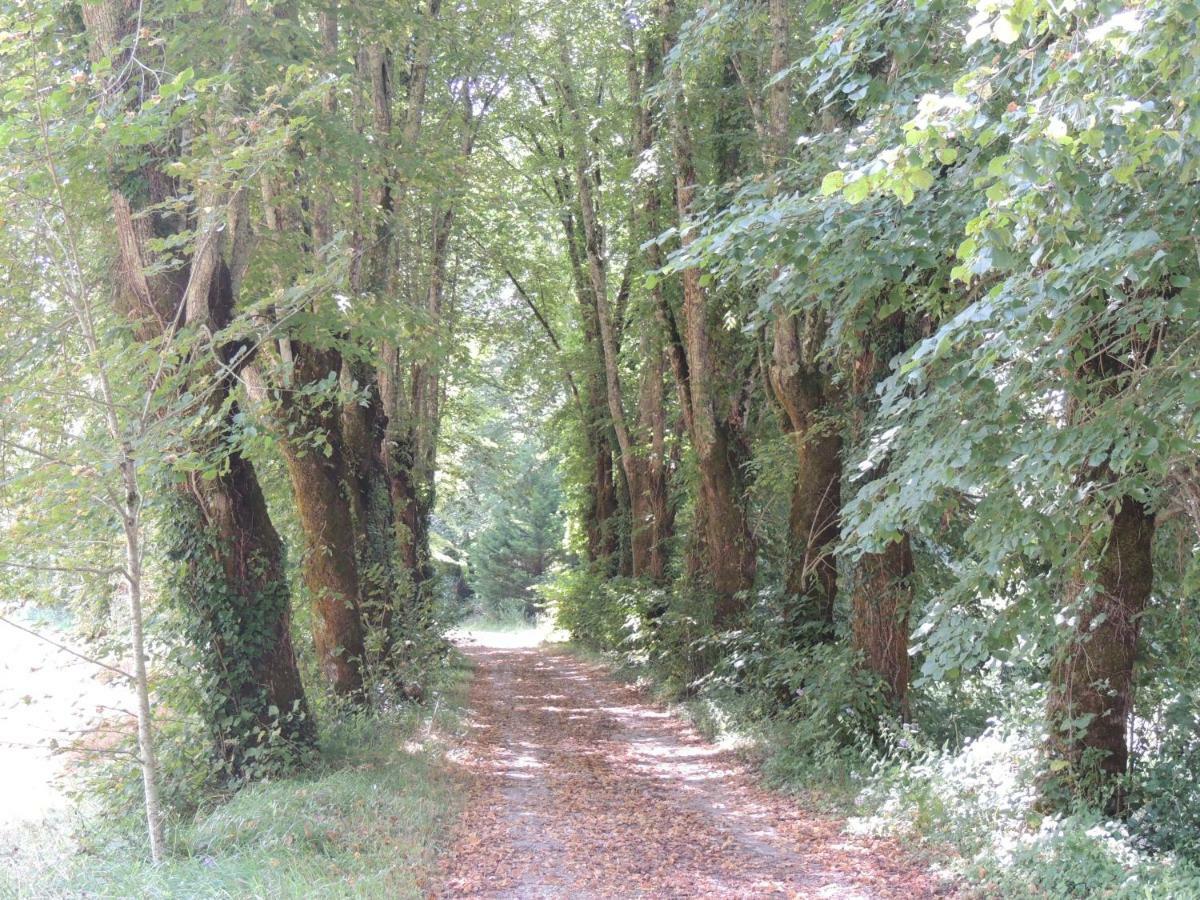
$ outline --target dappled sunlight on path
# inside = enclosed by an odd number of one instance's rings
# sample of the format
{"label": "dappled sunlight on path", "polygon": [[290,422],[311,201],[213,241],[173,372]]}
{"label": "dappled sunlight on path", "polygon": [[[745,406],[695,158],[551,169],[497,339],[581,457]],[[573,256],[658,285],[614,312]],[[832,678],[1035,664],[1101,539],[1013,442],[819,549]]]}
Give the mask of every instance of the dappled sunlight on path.
{"label": "dappled sunlight on path", "polygon": [[463,633],[457,640],[475,666],[467,733],[455,758],[471,772],[471,795],[454,844],[443,861],[443,878],[436,897],[598,898],[619,897],[746,897],[915,898],[939,896],[937,882],[891,843],[847,836],[838,821],[802,812],[792,802],[763,790],[732,752],[703,741],[692,729],[629,686],[616,683],[602,668],[512,634]]}

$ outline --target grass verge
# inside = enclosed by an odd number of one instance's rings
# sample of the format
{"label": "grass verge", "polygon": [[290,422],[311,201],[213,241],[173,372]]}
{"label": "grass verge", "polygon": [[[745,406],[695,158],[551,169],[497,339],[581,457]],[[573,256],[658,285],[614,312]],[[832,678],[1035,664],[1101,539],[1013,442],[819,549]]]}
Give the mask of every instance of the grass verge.
{"label": "grass verge", "polygon": [[455,779],[444,758],[444,735],[455,730],[464,699],[468,668],[456,663],[425,707],[407,706],[385,715],[351,717],[332,726],[323,741],[322,764],[301,776],[252,785],[172,829],[170,860],[156,867],[149,864],[140,831],[91,819],[50,822],[25,830],[18,847],[0,856],[0,897],[179,898],[398,898],[423,896],[435,857],[457,810],[459,798]]}

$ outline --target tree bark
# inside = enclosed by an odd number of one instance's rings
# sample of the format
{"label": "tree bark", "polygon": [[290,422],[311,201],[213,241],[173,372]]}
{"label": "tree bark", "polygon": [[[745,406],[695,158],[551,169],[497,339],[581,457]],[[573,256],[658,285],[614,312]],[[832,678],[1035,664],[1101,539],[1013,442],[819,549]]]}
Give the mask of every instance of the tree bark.
{"label": "tree bark", "polygon": [[[274,417],[305,543],[301,571],[313,614],[314,643],[320,668],[335,694],[363,701],[365,646],[355,534],[344,449],[342,408],[333,390],[340,383],[341,351],[284,334],[271,344],[278,348],[277,364],[261,373],[272,380],[265,390],[272,396],[267,415]],[[275,185],[265,178],[263,205],[268,226],[282,243],[304,232],[309,223],[314,234],[331,226],[328,207],[323,201],[315,204],[311,224],[305,220],[301,207],[291,202],[287,185]],[[336,22],[324,21],[326,42],[336,37]],[[312,266],[320,266],[319,247],[313,247]],[[310,313],[326,300],[305,301]],[[327,333],[322,340],[329,345],[336,343],[336,336]],[[279,271],[281,283],[290,273]],[[325,315],[337,315],[327,308]]]}
{"label": "tree bark", "polygon": [[[361,613],[354,524],[347,485],[340,407],[332,397],[292,390],[280,395],[278,402],[282,424],[286,425],[282,446],[305,543],[302,573],[314,614],[314,640],[320,667],[336,694],[358,698],[362,692],[365,648]],[[340,353],[292,341],[293,383],[298,388],[315,386],[332,374],[340,373]]]}
{"label": "tree bark", "polygon": [[[291,640],[291,614],[282,543],[270,520],[266,503],[252,465],[236,453],[227,459],[227,471],[212,480],[194,479],[182,496],[196,505],[202,537],[199,549],[208,559],[188,555],[185,595],[193,599],[193,614],[198,617],[196,639],[208,641],[212,651],[208,677],[218,685],[220,704],[218,735],[221,752],[234,774],[242,772],[253,758],[246,753],[266,741],[277,726],[285,740],[304,746],[315,745],[315,724],[308,710]],[[212,584],[213,570],[224,574],[224,583]]]}
{"label": "tree bark", "polygon": [[[791,433],[797,464],[789,520],[785,589],[792,601],[789,605],[789,626],[798,633],[805,632],[810,639],[832,638],[834,609],[837,592],[837,567],[835,553],[840,536],[842,440],[839,424],[831,420],[833,413],[827,376],[811,360],[812,349],[806,353],[801,336],[802,321],[796,316],[779,311],[772,324],[773,339],[772,358],[768,373],[771,390]],[[820,329],[810,316],[809,331],[819,333]]]}
{"label": "tree bark", "polygon": [[[1052,761],[1066,762],[1066,775],[1075,781],[1073,788],[1100,789],[1106,811],[1113,816],[1126,812],[1126,795],[1119,779],[1128,769],[1127,729],[1133,709],[1134,665],[1139,641],[1140,621],[1154,584],[1153,549],[1156,525],[1154,513],[1138,499],[1127,494],[1111,500],[1106,513],[1108,528],[1082,535],[1077,566],[1066,583],[1066,599],[1072,625],[1052,664],[1047,702],[1048,754]],[[1095,326],[1084,362],[1074,374],[1075,387],[1086,394],[1070,396],[1067,419],[1072,425],[1086,419],[1090,400],[1110,398],[1125,390],[1136,370],[1149,362],[1158,347],[1155,339],[1122,333],[1119,319]],[[1084,468],[1079,477],[1080,488],[1093,484],[1111,488],[1117,478],[1106,462]],[[1046,780],[1047,786],[1061,780],[1052,768]]]}
{"label": "tree bark", "polygon": [[1141,620],[1153,586],[1152,553],[1156,519],[1142,503],[1127,495],[1117,500],[1110,521],[1110,530],[1103,545],[1087,544],[1093,573],[1089,579],[1081,571],[1072,578],[1067,589],[1067,601],[1077,618],[1071,634],[1052,665],[1047,709],[1052,757],[1067,762],[1076,773],[1087,777],[1089,768],[1098,775],[1106,794],[1104,802],[1109,815],[1122,814],[1127,801],[1118,780],[1128,769],[1127,728],[1133,708],[1133,677]]}
{"label": "tree bark", "polygon": [[[599,565],[610,575],[615,569],[620,544],[619,507],[613,468],[613,448],[608,422],[609,414],[597,309],[590,280],[585,276],[571,194],[566,188],[565,179],[555,180],[559,199],[566,208],[560,219],[563,230],[572,276],[572,281],[581,317],[584,346],[589,358],[581,393],[585,420],[583,424],[592,473],[587,506],[584,513],[589,562]],[[560,160],[565,162],[565,149],[559,145]]]}
{"label": "tree bark", "polygon": [[[914,565],[909,535],[903,534],[876,552],[864,553],[851,563],[850,590],[852,643],[862,653],[864,665],[882,681],[886,701],[895,713],[906,719],[908,712],[907,696],[910,672],[908,651],[909,633],[908,622],[913,596],[912,580]],[[859,402],[858,432],[865,433],[865,419],[874,406],[874,387],[889,370],[890,361],[907,346],[907,322],[902,311],[859,335],[864,348],[857,360],[851,378],[853,391]],[[884,459],[871,474],[872,480],[886,474],[888,462]]]}
{"label": "tree bark", "polygon": [[[690,267],[682,270],[683,300],[683,344],[689,375],[690,437],[696,455],[699,474],[698,516],[705,525],[704,567],[717,597],[713,618],[717,628],[730,626],[746,607],[745,592],[752,588],[756,569],[756,547],[743,503],[744,485],[736,436],[727,422],[717,415],[713,390],[716,372],[709,331],[707,299],[698,268]],[[676,84],[672,147],[675,165],[676,201],[682,247],[685,251],[694,240],[691,218],[697,180],[690,132],[682,105],[681,87]],[[663,7],[668,43],[672,41],[673,0],[664,0]]]}
{"label": "tree bark", "polygon": [[657,336],[646,334],[642,342],[644,357],[646,361],[639,392],[638,423],[639,430],[650,435],[649,445],[631,461],[636,474],[630,483],[637,486],[631,497],[631,534],[634,574],[644,576],[657,584],[665,584],[670,540],[673,532],[674,515],[669,496],[665,412],[663,392],[664,365],[663,352]]}
{"label": "tree bark", "polygon": [[852,630],[852,644],[861,654],[868,670],[878,676],[883,685],[886,699],[894,711],[906,718],[908,711],[907,694],[910,675],[910,664],[908,650],[908,623],[913,594],[911,579],[914,569],[909,537],[905,536],[888,544],[881,552],[866,554],[855,564],[851,578]]}
{"label": "tree bark", "polygon": [[[796,458],[796,473],[790,511],[784,588],[790,600],[787,608],[788,626],[801,640],[827,640],[833,637],[833,619],[837,588],[836,546],[840,537],[841,439],[839,427],[830,420],[832,386],[816,360],[824,334],[823,318],[818,312],[802,317],[778,308],[771,322],[772,356],[768,371],[768,384],[792,437]],[[787,0],[768,0],[768,22],[771,44],[766,105],[766,136],[763,155],[765,169],[779,179],[788,148],[788,133],[790,80],[787,76],[789,16]]]}
{"label": "tree bark", "polygon": [[394,598],[397,593],[395,563],[395,517],[385,465],[380,453],[386,428],[373,369],[368,365],[343,359],[341,381],[344,392],[364,399],[348,401],[341,409],[341,425],[346,465],[345,480],[353,523],[354,549],[359,578],[359,601],[368,658],[388,658],[395,635],[393,630]]}
{"label": "tree bark", "polygon": [[[429,518],[434,502],[437,435],[440,421],[441,377],[439,351],[410,353],[392,342],[385,342],[377,378],[386,427],[381,454],[392,500],[395,532],[397,608],[410,627],[418,627],[427,613],[426,586],[433,574],[429,545]],[[385,265],[374,281],[376,293],[396,301],[399,294],[413,307],[421,310],[429,327],[430,344],[439,345],[443,339],[442,303],[455,213],[452,204],[436,205],[432,210],[427,259],[399,259],[403,248],[418,246],[408,238],[408,178],[395,166],[386,177],[387,196],[378,205],[384,213],[377,241],[386,248]],[[407,104],[400,140],[400,152],[414,154],[420,141],[425,110],[427,84],[434,50],[434,25],[440,14],[441,0],[425,0],[407,79]],[[376,129],[383,146],[391,146],[390,66],[374,69],[373,88],[376,110]],[[460,149],[464,157],[470,153],[476,131],[467,80],[460,85],[467,119]],[[427,272],[427,280],[419,286],[412,281],[406,290],[397,287],[397,268]]]}
{"label": "tree bark", "polygon": [[589,562],[602,566],[610,575],[619,549],[618,518],[618,503],[613,475],[613,451],[607,435],[602,427],[590,422],[587,427],[591,459],[591,483],[585,515],[586,543]]}

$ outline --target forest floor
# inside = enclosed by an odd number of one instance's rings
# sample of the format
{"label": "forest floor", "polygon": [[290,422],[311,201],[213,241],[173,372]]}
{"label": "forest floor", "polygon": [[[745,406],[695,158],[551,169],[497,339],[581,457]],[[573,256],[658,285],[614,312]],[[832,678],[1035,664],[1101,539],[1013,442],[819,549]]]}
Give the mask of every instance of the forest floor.
{"label": "forest floor", "polygon": [[451,847],[442,857],[440,882],[432,894],[444,897],[585,898],[636,897],[752,897],[915,898],[950,896],[954,890],[893,841],[848,836],[842,821],[798,808],[794,800],[768,792],[733,751],[707,743],[689,726],[631,686],[618,682],[601,666],[511,634],[459,636],[459,646],[474,665],[465,737],[454,753],[470,772],[469,795]]}

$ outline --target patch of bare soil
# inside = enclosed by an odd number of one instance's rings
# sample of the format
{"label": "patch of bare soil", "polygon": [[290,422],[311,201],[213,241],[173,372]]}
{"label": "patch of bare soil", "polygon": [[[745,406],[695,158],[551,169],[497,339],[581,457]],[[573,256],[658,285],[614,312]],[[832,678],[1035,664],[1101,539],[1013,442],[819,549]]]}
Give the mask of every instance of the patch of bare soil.
{"label": "patch of bare soil", "polygon": [[460,645],[476,667],[471,691],[469,729],[459,753],[471,774],[471,795],[457,829],[455,843],[443,858],[440,882],[430,894],[435,897],[598,898],[748,897],[921,898],[944,896],[948,889],[892,842],[846,836],[840,821],[806,812],[787,799],[764,790],[736,756],[702,740],[692,728],[649,701],[633,687],[615,682],[603,669],[549,648],[494,648],[464,639]]}

